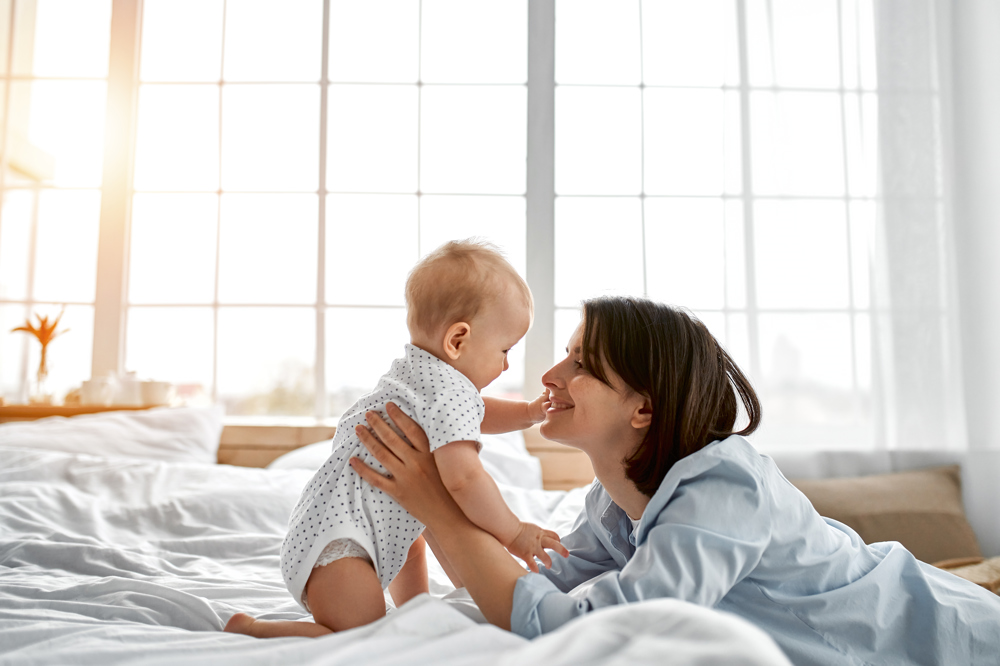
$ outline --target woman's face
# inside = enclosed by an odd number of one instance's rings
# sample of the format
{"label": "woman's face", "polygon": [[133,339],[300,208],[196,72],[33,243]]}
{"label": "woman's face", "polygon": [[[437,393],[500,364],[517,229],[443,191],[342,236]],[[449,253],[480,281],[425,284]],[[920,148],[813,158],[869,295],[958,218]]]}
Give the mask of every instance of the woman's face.
{"label": "woman's face", "polygon": [[632,452],[645,435],[646,428],[640,427],[645,419],[638,417],[638,410],[644,406],[644,399],[627,387],[618,376],[608,369],[608,377],[614,388],[608,386],[589,373],[583,366],[582,351],[583,323],[572,334],[567,350],[567,356],[544,374],[542,380],[550,393],[551,405],[541,426],[541,435],[547,439],[578,448],[592,456],[609,454],[619,461]]}

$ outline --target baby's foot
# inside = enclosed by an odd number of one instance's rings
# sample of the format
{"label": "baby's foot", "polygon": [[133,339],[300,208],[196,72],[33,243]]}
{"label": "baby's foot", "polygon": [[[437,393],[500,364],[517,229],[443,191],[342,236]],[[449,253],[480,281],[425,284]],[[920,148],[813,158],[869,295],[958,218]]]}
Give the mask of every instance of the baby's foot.
{"label": "baby's foot", "polygon": [[225,632],[236,633],[248,635],[252,635],[251,628],[255,622],[255,618],[245,613],[236,613],[228,621],[224,629]]}

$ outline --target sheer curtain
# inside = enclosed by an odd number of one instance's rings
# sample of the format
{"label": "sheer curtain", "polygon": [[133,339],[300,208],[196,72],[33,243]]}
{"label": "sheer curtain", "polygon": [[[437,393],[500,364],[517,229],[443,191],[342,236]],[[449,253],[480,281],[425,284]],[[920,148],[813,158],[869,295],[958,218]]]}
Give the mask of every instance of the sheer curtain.
{"label": "sheer curtain", "polygon": [[946,4],[931,0],[876,0],[874,7],[878,88],[878,182],[876,222],[872,248],[873,348],[873,385],[876,404],[876,447],[914,449],[955,449],[967,446],[954,253],[954,217],[950,194],[950,83],[948,78],[950,19]]}

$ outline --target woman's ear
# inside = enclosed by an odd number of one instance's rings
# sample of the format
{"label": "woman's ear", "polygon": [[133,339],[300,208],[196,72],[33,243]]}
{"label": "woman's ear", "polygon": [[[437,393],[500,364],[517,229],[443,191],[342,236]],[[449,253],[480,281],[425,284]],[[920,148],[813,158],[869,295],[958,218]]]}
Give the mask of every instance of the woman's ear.
{"label": "woman's ear", "polygon": [[465,322],[458,322],[450,326],[445,332],[443,342],[443,350],[447,357],[453,361],[459,358],[468,340],[471,333],[471,326]]}
{"label": "woman's ear", "polygon": [[638,429],[644,429],[651,426],[653,412],[650,399],[640,396],[642,401],[635,408],[630,422],[633,428]]}

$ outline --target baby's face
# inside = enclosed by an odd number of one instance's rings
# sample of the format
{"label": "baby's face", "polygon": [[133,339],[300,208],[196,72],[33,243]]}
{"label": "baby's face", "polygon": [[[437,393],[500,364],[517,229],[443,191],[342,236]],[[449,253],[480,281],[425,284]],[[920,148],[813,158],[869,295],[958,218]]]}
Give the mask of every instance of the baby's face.
{"label": "baby's face", "polygon": [[471,323],[471,334],[464,350],[454,366],[471,380],[480,391],[486,387],[508,368],[507,353],[511,347],[523,338],[530,326],[530,315],[528,307],[519,296],[508,289],[508,293],[482,310]]}

